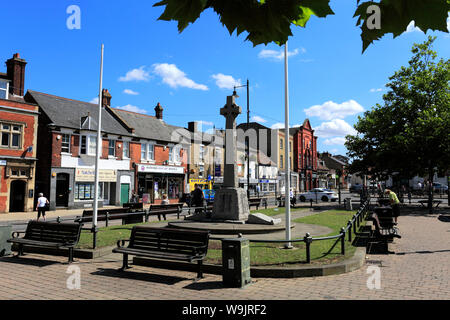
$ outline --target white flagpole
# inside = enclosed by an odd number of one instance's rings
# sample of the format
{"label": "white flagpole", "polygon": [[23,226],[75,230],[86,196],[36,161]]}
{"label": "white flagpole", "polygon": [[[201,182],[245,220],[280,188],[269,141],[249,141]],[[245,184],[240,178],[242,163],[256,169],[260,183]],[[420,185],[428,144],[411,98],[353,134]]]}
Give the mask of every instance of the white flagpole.
{"label": "white flagpole", "polygon": [[94,234],[94,242],[93,246],[96,247],[96,239],[98,210],[99,182],[99,161],[101,153],[102,147],[101,127],[102,111],[102,105],[103,75],[103,62],[104,50],[104,46],[102,43],[101,48],[101,55],[100,78],[99,96],[98,111],[98,120],[97,141],[96,148],[95,171],[94,195],[93,212],[93,223],[92,227]]}
{"label": "white flagpole", "polygon": [[[289,241],[291,240],[291,230],[290,197],[290,149],[289,120],[289,96],[288,73],[288,42],[286,42],[285,47],[285,210],[286,220],[285,224],[286,232],[286,240]],[[293,247],[290,241],[284,244],[286,249]]]}

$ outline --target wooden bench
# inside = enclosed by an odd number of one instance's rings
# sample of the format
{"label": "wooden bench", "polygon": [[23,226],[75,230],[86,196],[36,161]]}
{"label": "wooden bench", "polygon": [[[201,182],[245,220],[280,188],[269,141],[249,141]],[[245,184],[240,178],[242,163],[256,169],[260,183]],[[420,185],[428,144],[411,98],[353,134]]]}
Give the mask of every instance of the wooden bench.
{"label": "wooden bench", "polygon": [[149,212],[148,210],[148,215],[157,215],[159,220],[161,221],[161,215],[163,216],[164,220],[168,220],[166,218],[166,214],[171,214],[175,213],[177,214],[177,218],[178,220],[182,211],[183,203],[177,203],[175,204],[170,204],[164,205],[160,204],[158,205],[154,204],[150,205]]}
{"label": "wooden bench", "polygon": [[[202,263],[207,253],[210,232],[208,231],[183,230],[167,228],[151,228],[143,226],[134,226],[129,240],[119,240],[117,244],[117,248],[113,249],[113,252],[123,254],[123,264],[120,270],[123,271],[129,268],[128,263],[128,255],[143,257],[172,260],[193,262],[197,261],[198,266],[197,279],[203,277],[202,270]],[[126,241],[129,243],[127,247],[124,247]]]}
{"label": "wooden bench", "polygon": [[[98,210],[97,215],[97,221],[106,221],[106,226],[108,226],[108,222],[111,220],[121,219],[123,225],[130,224],[138,223],[142,223],[146,215],[145,211],[135,212],[129,208],[112,208],[110,209],[102,209]],[[92,222],[93,218],[93,210],[84,210],[82,216],[75,219],[75,222]]]}
{"label": "wooden bench", "polygon": [[262,198],[250,198],[249,200],[248,198],[249,207],[251,211],[251,207],[254,206],[256,207],[256,210],[259,210],[259,206],[261,205]]}
{"label": "wooden bench", "polygon": [[[82,227],[82,223],[68,223],[46,222],[30,221],[25,232],[13,232],[11,239],[6,241],[18,245],[18,257],[23,255],[24,245],[40,247],[47,247],[59,249],[60,248],[68,248],[68,261],[69,263],[73,262],[73,250],[79,241]],[[25,233],[24,237],[20,238],[18,234]]]}
{"label": "wooden bench", "polygon": [[143,203],[124,203],[123,206],[123,208],[127,208],[133,211],[142,211],[144,210],[143,205]]}
{"label": "wooden bench", "polygon": [[[432,203],[436,209],[442,202],[442,200],[432,200]],[[421,200],[417,202],[420,203],[422,207],[427,207],[428,205],[428,200]]]}

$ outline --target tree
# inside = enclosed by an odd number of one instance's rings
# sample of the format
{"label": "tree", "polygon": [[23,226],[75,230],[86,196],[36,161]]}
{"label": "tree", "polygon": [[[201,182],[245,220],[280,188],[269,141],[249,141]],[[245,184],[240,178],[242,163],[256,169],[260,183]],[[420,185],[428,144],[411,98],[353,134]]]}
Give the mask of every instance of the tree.
{"label": "tree", "polygon": [[[173,21],[178,21],[178,29],[181,33],[190,23],[194,23],[200,16],[202,12],[208,9],[214,10],[219,16],[221,22],[228,30],[231,36],[236,30],[237,36],[245,31],[248,35],[246,40],[251,41],[254,46],[273,42],[283,46],[291,35],[292,37],[291,25],[305,27],[310,18],[314,15],[320,18],[324,18],[328,15],[334,14],[329,4],[330,0],[163,0],[153,6],[165,6],[165,10],[158,20]],[[354,17],[358,17],[357,25],[361,27],[362,32],[363,52],[374,41],[391,32],[396,37],[405,32],[410,22],[414,20],[416,26],[425,32],[429,29],[448,32],[446,19],[450,10],[450,0],[382,0],[378,2],[357,0],[355,13]]]}
{"label": "tree", "polygon": [[[435,37],[430,37],[423,44],[415,44],[412,49],[413,55],[407,67],[403,67],[389,78],[390,82],[386,85],[390,90],[383,96],[384,106],[378,104],[371,110],[366,112],[363,117],[359,117],[355,128],[359,134],[355,136],[347,136],[346,146],[349,151],[348,155],[354,159],[350,167],[351,172],[361,172],[383,178],[389,175],[396,174],[404,178],[411,178],[416,175],[428,175],[431,185],[435,172],[448,172],[450,165],[450,60],[439,59],[436,63],[437,53],[431,50]],[[432,188],[430,188],[428,207],[432,213]]]}

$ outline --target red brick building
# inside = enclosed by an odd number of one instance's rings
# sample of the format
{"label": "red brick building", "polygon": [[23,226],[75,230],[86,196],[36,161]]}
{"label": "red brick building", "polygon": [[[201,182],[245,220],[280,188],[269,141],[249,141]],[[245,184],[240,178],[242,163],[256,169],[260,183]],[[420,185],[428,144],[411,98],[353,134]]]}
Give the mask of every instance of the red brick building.
{"label": "red brick building", "polygon": [[300,189],[306,191],[319,187],[318,165],[317,138],[314,134],[314,131],[311,126],[309,119],[306,119],[301,127],[291,129],[291,133],[294,137],[294,171],[299,172]]}
{"label": "red brick building", "polygon": [[6,63],[7,67],[7,73],[0,73],[0,213],[15,212],[27,212],[34,211],[36,156],[36,144],[38,124],[38,106],[25,102],[23,98],[26,61],[20,58],[20,54],[14,54],[13,58],[9,59]]}

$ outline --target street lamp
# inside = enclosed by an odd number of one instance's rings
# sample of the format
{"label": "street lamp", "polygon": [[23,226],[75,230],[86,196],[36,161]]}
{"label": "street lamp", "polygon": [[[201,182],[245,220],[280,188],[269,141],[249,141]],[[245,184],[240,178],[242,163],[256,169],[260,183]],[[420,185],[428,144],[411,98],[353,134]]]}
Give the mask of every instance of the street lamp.
{"label": "street lamp", "polygon": [[[247,197],[250,198],[250,152],[249,139],[247,135],[246,137],[246,145],[247,165]],[[249,80],[247,80],[247,84],[245,85],[238,86],[234,86],[234,91],[232,95],[237,96],[236,88],[246,87],[247,89],[247,125],[246,130],[249,130],[250,115],[249,102]]]}

